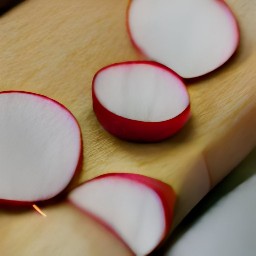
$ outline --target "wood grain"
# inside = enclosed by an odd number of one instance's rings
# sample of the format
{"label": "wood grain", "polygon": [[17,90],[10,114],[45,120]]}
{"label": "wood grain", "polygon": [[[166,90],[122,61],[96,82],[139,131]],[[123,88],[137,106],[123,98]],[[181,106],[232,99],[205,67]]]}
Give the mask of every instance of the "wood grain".
{"label": "wood grain", "polygon": [[[256,5],[250,0],[241,1],[231,0],[227,1],[238,18],[241,31],[241,43],[237,52],[223,67],[202,78],[187,81],[192,104],[192,118],[182,131],[174,137],[160,143],[150,144],[135,144],[116,139],[103,130],[93,114],[91,96],[91,83],[94,73],[103,66],[119,61],[143,59],[131,45],[126,31],[125,20],[127,1],[113,0],[72,0],[27,0],[0,18],[0,90],[26,90],[46,95],[59,101],[70,109],[77,119],[81,127],[83,136],[83,168],[78,182],[81,182],[107,172],[130,172],[143,174],[166,182],[174,188],[179,198],[175,211],[175,226],[202,197],[246,156],[256,144],[256,35],[255,31],[256,17]],[[54,243],[56,235],[62,237],[44,255],[56,255],[55,249],[66,243],[75,248],[78,240],[86,234],[77,226],[78,234],[70,232],[62,233],[61,228],[72,211],[67,205],[49,209],[49,224],[43,225],[30,222],[35,212],[18,213],[0,212],[1,234],[5,234],[5,239],[0,242],[1,250],[5,256],[14,255],[32,255],[43,248],[37,240],[42,231],[49,234],[39,238],[46,243]],[[24,246],[20,245],[16,249],[11,246],[25,232]],[[87,248],[77,246],[87,255],[101,255],[87,253]],[[51,231],[53,223],[61,229]],[[59,255],[71,255],[64,249]],[[123,255],[129,252],[122,247]],[[33,246],[33,251],[27,251],[29,246]],[[92,241],[92,247],[97,246]],[[114,250],[114,246],[107,245]]]}
{"label": "wood grain", "polygon": [[45,255],[49,256],[56,255],[69,255],[82,256],[86,255],[99,256],[129,256],[134,255],[119,240],[106,229],[88,216],[81,213],[69,204],[65,202],[59,205],[55,205],[47,208],[44,212],[47,216],[46,218],[41,216],[34,211],[20,211],[16,212],[10,211],[1,211],[1,228],[0,230],[2,238],[0,242],[1,251],[1,255],[10,256],[18,255],[22,256],[33,255]]}

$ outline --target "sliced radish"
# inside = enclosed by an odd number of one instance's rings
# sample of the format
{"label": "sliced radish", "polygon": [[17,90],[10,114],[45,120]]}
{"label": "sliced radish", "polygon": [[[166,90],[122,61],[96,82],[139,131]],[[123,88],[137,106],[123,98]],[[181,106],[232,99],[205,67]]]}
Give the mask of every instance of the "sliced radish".
{"label": "sliced radish", "polygon": [[77,168],[81,153],[81,140],[80,129],[76,120],[72,114],[62,105],[51,99],[44,96],[25,92],[14,91],[0,92],[0,194],[0,203],[9,204],[29,204],[36,201],[40,201],[49,199],[60,193],[68,184],[74,175]]}
{"label": "sliced radish", "polygon": [[113,173],[100,176],[81,185],[70,193],[69,197],[70,201],[76,206],[82,210],[90,214],[105,225],[118,236],[134,251],[136,255],[145,255],[151,252],[166,237],[169,232],[172,220],[175,197],[174,192],[170,186],[162,182],[145,176],[135,174]]}
{"label": "sliced radish", "polygon": [[171,68],[181,76],[185,78],[191,78],[200,76],[212,71],[226,62],[234,52],[238,45],[239,39],[239,29],[235,17],[225,2],[221,0],[131,0],[128,11],[128,28],[131,39],[137,48],[147,56]]}
{"label": "sliced radish", "polygon": [[169,69],[155,62],[127,62],[114,64],[106,67],[98,71],[93,80],[93,87],[92,91],[93,99],[93,108],[98,119],[104,128],[112,134],[120,138],[128,140],[151,142],[162,140],[174,134],[182,128],[190,116],[190,105],[189,96],[186,88],[181,79],[173,72]]}

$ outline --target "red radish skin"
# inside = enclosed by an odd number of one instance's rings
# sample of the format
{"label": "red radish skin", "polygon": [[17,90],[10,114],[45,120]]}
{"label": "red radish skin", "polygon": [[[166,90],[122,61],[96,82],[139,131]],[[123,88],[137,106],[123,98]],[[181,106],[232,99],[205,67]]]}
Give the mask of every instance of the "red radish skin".
{"label": "red radish skin", "polygon": [[[189,74],[189,72],[184,72],[179,69],[175,67],[175,57],[171,65],[168,60],[161,57],[157,56],[157,54],[145,49],[145,47],[134,38],[129,20],[130,20],[131,7],[133,2],[137,2],[140,0],[133,0],[135,1],[130,0],[127,7],[126,14],[126,25],[128,34],[132,44],[136,48],[139,53],[148,58],[163,64],[177,72],[181,77],[191,79],[189,78],[194,78],[203,76],[208,73],[212,72],[222,66],[235,52],[239,45],[240,33],[238,21],[236,20],[235,15],[226,2],[222,0],[213,0],[210,2],[216,2],[216,4],[222,7],[226,14],[229,17],[231,24],[232,22],[231,29],[234,36],[233,38],[234,42],[230,44],[229,54],[222,58],[219,62],[214,64],[206,70],[193,74]],[[197,63],[195,58],[190,69]],[[190,18],[188,21],[187,27],[189,27],[192,19]],[[183,63],[183,65],[187,65],[188,58]],[[207,52],[211,54],[213,48]],[[192,38],[186,38],[188,42]],[[202,45],[202,48],[207,47],[204,45]],[[180,45],[184,43],[185,42],[180,42]],[[164,9],[168,10],[168,6]],[[172,46],[170,42],[170,48]],[[204,55],[208,55],[205,52]],[[146,7],[142,9],[147,9]],[[158,47],[161,49],[161,46]],[[192,47],[189,48],[192,50]]]}
{"label": "red radish skin", "polygon": [[[126,27],[129,38],[133,46],[141,56],[143,56],[147,57],[146,53],[144,52],[142,48],[140,48],[138,44],[135,41],[132,36],[131,30],[129,24],[129,17],[130,7],[132,3],[133,0],[129,0],[128,3],[126,11]],[[149,58],[148,58],[149,60],[151,59]]]}
{"label": "red radish skin", "polygon": [[[99,176],[84,183],[80,185],[75,189],[74,188],[74,193],[71,191],[69,198],[70,203],[76,207],[81,211],[103,225],[104,227],[112,233],[137,255],[144,255],[150,253],[163,242],[168,235],[170,231],[171,226],[173,217],[173,212],[176,199],[176,195],[172,188],[168,185],[158,180],[141,175],[137,174],[123,173],[110,173]],[[92,182],[96,182],[103,179],[116,179],[122,180],[122,179],[133,182],[138,183],[153,190],[157,195],[161,202],[164,212],[165,229],[162,231],[162,235],[158,242],[147,252],[142,254],[132,248],[131,244],[123,238],[121,234],[106,220],[98,215],[90,209],[88,209],[79,203],[76,198],[76,194],[79,190],[81,188]],[[116,209],[109,209],[112,210],[114,215],[116,213]],[[122,195],[116,191],[116,193]],[[103,195],[104,197],[104,190]]]}
{"label": "red radish skin", "polygon": [[[28,201],[24,201],[10,200],[0,199],[0,204],[2,208],[9,209],[17,208],[28,209],[34,205],[32,204],[38,204],[36,205],[44,206],[48,205],[55,204],[64,199],[65,199],[70,190],[73,189],[74,185],[79,177],[79,174],[81,170],[83,162],[83,157],[82,153],[83,149],[82,144],[82,135],[81,137],[81,144],[80,155],[77,166],[74,173],[73,177],[67,185],[60,193],[55,196],[45,200]],[[46,96],[40,95],[41,96],[45,97]],[[48,98],[51,100],[53,99]]]}
{"label": "red radish skin", "polygon": [[[63,113],[70,122],[72,122],[72,125],[76,134],[75,136],[77,141],[77,145],[72,148],[76,150],[74,156],[76,157],[71,161],[75,163],[73,167],[70,171],[70,178],[65,178],[66,180],[59,190],[51,194],[46,191],[46,197],[38,198],[34,200],[27,200],[5,199],[0,193],[0,204],[4,207],[28,207],[36,203],[44,204],[54,202],[59,198],[63,198],[62,197],[78,174],[81,168],[82,160],[82,141],[81,130],[79,125],[77,121],[73,115],[65,106],[58,102],[46,96],[38,94],[32,92],[20,91],[2,91],[0,94],[0,105],[1,103],[1,96],[4,95],[11,96],[15,95],[23,96],[27,96],[27,99],[39,100],[41,102],[47,102],[52,104],[53,108],[55,107],[59,110],[63,111]],[[19,132],[18,127],[16,132]],[[33,178],[30,182],[33,183]],[[27,178],[30,179],[30,177]],[[10,100],[11,102],[11,97]],[[11,183],[10,186],[11,188]]]}
{"label": "red radish skin", "polygon": [[[105,129],[110,133],[115,136],[125,140],[139,142],[157,142],[165,139],[173,135],[179,131],[186,123],[190,117],[190,109],[189,96],[186,88],[181,79],[178,75],[168,68],[158,63],[149,61],[130,61],[128,62],[116,63],[103,68],[98,71],[93,78],[92,87],[93,108],[98,120]],[[171,76],[176,77],[179,81],[184,92],[188,100],[188,103],[185,109],[181,111],[178,115],[172,118],[162,121],[153,122],[149,121],[144,121],[127,118],[120,115],[114,113],[105,107],[103,105],[97,96],[95,88],[96,82],[97,77],[103,72],[108,69],[123,66],[135,66],[137,65],[144,65],[154,67],[160,70],[165,72]]]}

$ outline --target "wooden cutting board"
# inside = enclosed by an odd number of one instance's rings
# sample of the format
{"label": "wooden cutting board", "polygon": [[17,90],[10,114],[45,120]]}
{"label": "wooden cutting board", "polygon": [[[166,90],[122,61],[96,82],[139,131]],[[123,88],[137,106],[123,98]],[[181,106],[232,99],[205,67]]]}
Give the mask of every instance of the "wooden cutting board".
{"label": "wooden cutting board", "polygon": [[[245,157],[256,144],[256,35],[255,31],[256,17],[256,6],[253,0],[240,1],[232,0],[227,1],[238,18],[241,31],[241,43],[238,51],[227,64],[203,78],[187,81],[192,103],[192,118],[183,130],[177,135],[161,143],[149,144],[138,144],[122,141],[113,137],[103,130],[97,121],[92,110],[91,83],[94,73],[103,66],[120,61],[143,59],[132,46],[126,31],[125,16],[128,1],[112,0],[26,0],[0,18],[0,90],[26,90],[46,95],[60,102],[69,108],[78,120],[83,133],[83,168],[78,183],[107,172],[128,172],[144,174],[161,180],[171,185],[177,193],[178,199],[175,211],[175,226],[204,195]],[[15,211],[0,210],[1,255],[7,256],[18,255],[22,256],[39,255],[82,255],[130,255],[129,251],[103,228],[88,218],[82,216],[65,202],[56,205],[43,208],[48,218],[41,217],[33,211]]]}

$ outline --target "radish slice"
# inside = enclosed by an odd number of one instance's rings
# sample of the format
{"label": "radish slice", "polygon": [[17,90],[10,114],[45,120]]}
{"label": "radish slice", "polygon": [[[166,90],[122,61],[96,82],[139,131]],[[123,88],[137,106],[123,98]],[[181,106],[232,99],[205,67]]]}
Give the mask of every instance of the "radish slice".
{"label": "radish slice", "polygon": [[93,80],[93,108],[98,119],[104,128],[112,134],[120,138],[128,140],[137,141],[152,142],[162,140],[172,135],[181,129],[189,118],[190,112],[190,105],[189,96],[186,88],[181,79],[173,72],[167,68],[159,64],[152,62],[127,62],[114,64],[106,67],[97,72]]}
{"label": "radish slice", "polygon": [[181,76],[185,78],[191,78],[200,76],[212,71],[226,62],[231,56],[237,48],[239,40],[239,29],[235,18],[231,11],[225,2],[221,0],[132,0],[129,6],[128,13],[128,28],[131,39],[137,48],[147,56],[171,68]]}
{"label": "radish slice", "polygon": [[81,140],[80,129],[76,120],[72,114],[62,105],[53,100],[41,95],[24,92],[9,91],[0,93],[0,139],[1,143],[0,150],[0,202],[6,204],[18,205],[19,204],[31,204],[32,202],[50,199],[60,193],[68,184],[74,175],[77,168],[81,153]]}
{"label": "radish slice", "polygon": [[135,174],[113,173],[100,176],[81,185],[70,193],[69,198],[72,203],[80,209],[93,216],[105,225],[118,236],[134,251],[136,255],[145,255],[149,253],[166,237],[169,232],[172,220],[175,197],[174,192],[170,186],[162,182],[145,176]]}

